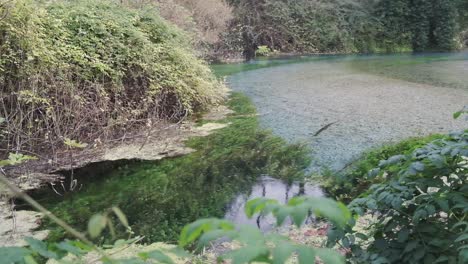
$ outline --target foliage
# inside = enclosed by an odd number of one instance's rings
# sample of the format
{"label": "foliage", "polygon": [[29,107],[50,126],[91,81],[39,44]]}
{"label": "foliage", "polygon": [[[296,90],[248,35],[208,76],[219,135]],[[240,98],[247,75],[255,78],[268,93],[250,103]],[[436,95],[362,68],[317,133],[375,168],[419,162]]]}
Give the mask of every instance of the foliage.
{"label": "foliage", "polygon": [[[344,263],[344,258],[338,253],[330,249],[311,248],[304,245],[298,245],[294,243],[287,238],[276,234],[264,234],[259,229],[248,226],[241,226],[237,231],[234,224],[226,220],[212,219],[203,219],[186,226],[181,233],[180,242],[180,246],[186,246],[198,240],[196,249],[200,250],[208,246],[221,238],[228,238],[241,244],[240,248],[233,251],[229,252],[221,257],[222,260],[229,259],[238,264],[255,262],[280,264],[285,262],[297,253],[298,259],[298,263],[302,264],[315,262],[316,258],[320,259],[324,264],[333,263]],[[250,218],[259,213],[263,215],[267,215],[271,213],[276,217],[278,226],[282,225],[286,218],[290,217],[296,226],[301,226],[304,222],[311,212],[329,219],[339,227],[344,227],[348,220],[350,220],[350,214],[346,207],[331,200],[323,198],[295,197],[289,201],[287,205],[281,205],[275,200],[260,198],[249,201],[246,205],[245,209],[246,215]]]}
{"label": "foliage", "polygon": [[17,149],[33,151],[57,149],[65,138],[72,138],[82,142],[111,139],[148,124],[149,120],[156,122],[161,119],[178,120],[219,100],[218,89],[220,85],[207,66],[192,54],[188,39],[180,31],[160,18],[154,8],[130,9],[113,0],[95,1],[86,0],[72,1],[43,1],[20,0],[12,1],[6,17],[0,21],[0,97],[3,106],[0,115],[6,120],[1,125],[6,131],[0,138],[1,147],[5,149]]}
{"label": "foliage", "polygon": [[256,51],[256,56],[269,56],[272,52],[272,50],[267,46],[259,46]]}
{"label": "foliage", "polygon": [[466,220],[468,216],[467,162],[468,150],[468,132],[452,133],[447,137],[433,141],[407,154],[397,155],[379,163],[379,167],[369,172],[369,177],[385,177],[385,181],[371,186],[367,195],[363,196],[352,201],[348,206],[355,216],[367,214],[375,215],[380,220],[374,222],[368,229],[366,234],[358,233],[350,228],[346,232],[336,231],[331,233],[330,238],[335,242],[340,241],[343,245],[351,247],[353,257],[357,263],[468,263],[468,251],[467,244],[468,232]]}
{"label": "foliage", "polygon": [[357,52],[364,53],[405,51],[409,49],[414,51],[435,50],[445,51],[460,48],[459,36],[466,19],[466,2],[462,0],[447,1],[441,0],[348,0],[344,1],[302,0],[263,0],[259,1],[239,0],[230,0],[229,3],[234,6],[234,18],[231,23],[229,35],[224,41],[231,46],[237,46],[249,58],[254,57],[256,48],[260,46],[265,46],[284,52],[321,53],[346,53]]}
{"label": "foliage", "polygon": [[32,156],[26,155],[19,153],[9,153],[8,159],[4,160],[0,160],[0,168],[6,166],[13,166],[18,165],[29,160],[33,160],[36,159],[36,158]]}
{"label": "foliage", "polygon": [[[264,131],[259,127],[254,107],[247,98],[238,94],[233,94],[229,104],[235,113],[224,121],[232,124],[205,138],[196,138],[189,141],[188,146],[198,150],[191,154],[174,159],[167,159],[157,162],[131,162],[126,165],[121,164],[117,168],[103,164],[80,171],[75,169],[74,175],[83,185],[81,191],[58,196],[50,188],[37,192],[32,196],[42,202],[48,209],[80,230],[86,230],[87,220],[95,213],[116,205],[127,214],[129,224],[137,235],[145,235],[146,242],[163,241],[174,241],[184,225],[197,219],[207,217],[222,217],[226,206],[238,193],[247,191],[259,175],[267,174],[286,180],[301,179],[304,175],[304,170],[310,163],[308,151],[303,145],[288,145],[282,140]],[[66,233],[52,224],[51,241],[61,240]],[[112,239],[107,231],[98,240],[108,241]],[[117,235],[124,233],[126,229],[117,224],[116,229]]]}
{"label": "foliage", "polygon": [[339,173],[330,173],[330,175],[326,175],[324,186],[328,193],[337,199],[344,202],[348,202],[362,195],[366,195],[367,192],[370,186],[374,184],[385,182],[387,180],[382,177],[370,177],[369,172],[376,168],[382,160],[387,160],[393,156],[401,154],[405,155],[410,154],[417,149],[436,139],[442,139],[443,135],[433,135],[422,138],[412,138],[393,144],[385,145],[369,151],[361,155],[359,159],[350,165],[348,169]]}
{"label": "foliage", "polygon": [[236,39],[247,57],[253,57],[257,46],[267,46],[272,49],[287,52],[293,51],[300,52],[340,52],[367,51],[372,44],[367,42],[372,31],[374,23],[364,7],[359,1],[311,1],[305,0],[295,1],[265,0],[261,1],[231,0],[230,2],[234,7],[234,17],[229,38]]}
{"label": "foliage", "polygon": [[191,41],[198,55],[206,59],[216,59],[215,56],[222,56],[222,54],[218,54],[218,48],[220,45],[222,35],[228,30],[228,23],[232,18],[232,8],[223,0],[206,0],[202,1],[194,0],[123,0],[122,2],[131,7],[138,8],[144,7],[148,5],[155,5],[160,15],[165,19],[187,32],[191,37]]}
{"label": "foliage", "polygon": [[[112,257],[102,250],[98,250],[101,256],[95,260],[101,260],[104,264],[111,263],[165,263],[169,264],[176,263],[174,257],[188,259],[193,256],[181,249],[197,241],[197,252],[210,246],[222,237],[237,241],[242,244],[240,248],[227,253],[220,258],[225,259],[232,259],[233,263],[239,264],[255,262],[282,264],[296,254],[298,258],[298,263],[311,263],[318,259],[327,264],[333,264],[344,263],[344,257],[332,249],[318,248],[311,248],[305,245],[297,245],[285,237],[279,235],[262,233],[259,229],[248,226],[242,226],[237,230],[234,224],[225,220],[212,218],[210,219],[202,219],[185,226],[180,235],[179,243],[181,247],[177,247],[167,250],[156,250],[140,252],[126,259],[120,259]],[[272,212],[276,217],[280,226],[286,218],[290,217],[297,226],[302,225],[311,212],[328,219],[341,228],[350,220],[351,215],[346,207],[329,199],[321,198],[295,197],[289,201],[287,205],[281,205],[274,200],[260,198],[248,202],[245,208],[246,213],[250,218],[259,213],[266,215]],[[97,249],[78,241],[66,240],[62,242],[49,244],[32,238],[25,238],[29,248],[13,247],[0,248],[3,263],[14,264],[18,263],[35,264],[37,259],[54,260],[58,263],[82,263],[87,259],[85,255]],[[88,224],[90,237],[94,237],[100,234],[107,222],[112,220],[101,214],[92,216]],[[110,248],[116,248],[123,245],[129,245],[139,240],[137,239],[119,240],[113,245],[109,245]],[[125,222],[125,217],[118,208],[111,209]]]}

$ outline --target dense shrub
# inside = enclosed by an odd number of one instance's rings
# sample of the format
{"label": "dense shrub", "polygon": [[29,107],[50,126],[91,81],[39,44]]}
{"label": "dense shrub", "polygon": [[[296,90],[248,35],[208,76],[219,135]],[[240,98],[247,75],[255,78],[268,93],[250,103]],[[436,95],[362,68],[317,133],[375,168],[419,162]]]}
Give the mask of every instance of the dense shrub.
{"label": "dense shrub", "polygon": [[345,233],[338,231],[330,233],[331,241],[338,241],[351,248],[353,257],[356,263],[468,263],[468,224],[466,220],[468,216],[468,187],[467,180],[468,132],[452,133],[446,138],[436,140],[405,155],[397,155],[379,163],[379,167],[369,172],[370,177],[385,177],[385,181],[371,186],[367,194],[352,201],[348,207],[358,216],[371,213],[376,219],[366,231],[353,230],[349,228]]}
{"label": "dense shrub", "polygon": [[191,113],[217,101],[219,84],[206,65],[195,57],[190,50],[188,40],[179,30],[162,20],[154,9],[143,8],[138,10],[129,9],[111,1],[54,1],[48,4],[42,4],[29,0],[18,0],[1,7],[0,13],[7,13],[6,17],[0,21],[0,97],[2,101],[0,116],[5,118],[6,133],[0,137],[1,148],[10,149],[36,150],[43,148],[50,150],[67,137],[84,141],[113,138],[124,131],[163,119],[178,120]]}

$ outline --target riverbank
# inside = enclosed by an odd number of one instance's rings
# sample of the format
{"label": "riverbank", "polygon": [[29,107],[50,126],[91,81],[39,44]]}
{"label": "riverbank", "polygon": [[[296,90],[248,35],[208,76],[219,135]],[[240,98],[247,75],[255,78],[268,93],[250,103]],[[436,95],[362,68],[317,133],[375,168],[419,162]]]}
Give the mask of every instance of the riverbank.
{"label": "riverbank", "polygon": [[[259,176],[266,174],[285,180],[301,179],[310,161],[306,147],[299,145],[287,145],[284,141],[259,127],[255,108],[245,96],[234,93],[229,101],[228,105],[234,112],[219,123],[229,125],[204,138],[195,137],[188,140],[186,146],[197,151],[181,157],[153,162],[129,162],[112,166],[103,166],[100,170],[95,167],[75,171],[74,176],[82,186],[79,190],[60,196],[48,188],[32,194],[37,200],[61,218],[80,230],[86,229],[87,222],[93,214],[104,211],[113,206],[119,206],[127,216],[135,234],[144,234],[146,242],[162,241],[175,242],[183,225],[204,217],[224,217],[226,205],[239,193],[248,192],[253,184]],[[57,241],[67,236],[64,231],[45,220],[43,227],[52,230],[49,241]],[[118,234],[125,235],[125,230],[117,226]],[[111,238],[106,236],[105,241]]]}

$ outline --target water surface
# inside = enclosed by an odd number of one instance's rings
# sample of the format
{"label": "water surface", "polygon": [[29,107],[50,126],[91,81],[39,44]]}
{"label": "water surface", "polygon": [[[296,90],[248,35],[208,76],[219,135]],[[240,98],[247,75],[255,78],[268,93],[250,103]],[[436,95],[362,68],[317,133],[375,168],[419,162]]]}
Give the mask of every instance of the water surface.
{"label": "water surface", "polygon": [[[314,159],[312,170],[319,171],[325,168],[334,171],[340,171],[356,159],[368,149],[407,138],[464,129],[466,126],[464,120],[453,120],[452,114],[468,103],[468,52],[412,55],[408,54],[369,56],[342,56],[310,57],[274,60],[269,64],[261,61],[256,70],[237,73],[227,78],[228,84],[233,90],[245,93],[252,99],[259,113],[262,125],[266,128],[272,129],[274,133],[292,142],[303,142],[310,145]],[[257,65],[253,62],[246,65]]]}

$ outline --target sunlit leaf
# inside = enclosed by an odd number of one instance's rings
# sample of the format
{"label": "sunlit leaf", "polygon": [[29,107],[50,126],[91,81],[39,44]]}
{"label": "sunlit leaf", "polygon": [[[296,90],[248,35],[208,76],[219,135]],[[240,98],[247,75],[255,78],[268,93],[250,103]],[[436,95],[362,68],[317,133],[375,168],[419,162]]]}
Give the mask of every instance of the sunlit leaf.
{"label": "sunlit leaf", "polygon": [[159,263],[166,264],[173,264],[174,262],[172,259],[161,251],[157,250],[153,250],[153,251],[141,253],[138,255],[146,260],[149,259],[155,260]]}
{"label": "sunlit leaf", "polygon": [[92,216],[88,223],[88,233],[89,233],[91,237],[95,238],[99,236],[106,226],[107,222],[107,217],[104,216],[100,214],[95,214],[97,215]]}
{"label": "sunlit leaf", "polygon": [[3,264],[4,263],[14,263],[23,261],[24,257],[28,256],[32,252],[29,250],[24,248],[18,247],[0,247],[0,258]]}
{"label": "sunlit leaf", "polygon": [[123,225],[128,228],[129,226],[128,220],[127,219],[125,215],[119,208],[115,207],[112,208],[112,209],[115,214],[118,218],[119,220],[122,224]]}

